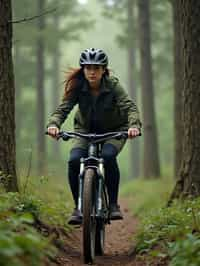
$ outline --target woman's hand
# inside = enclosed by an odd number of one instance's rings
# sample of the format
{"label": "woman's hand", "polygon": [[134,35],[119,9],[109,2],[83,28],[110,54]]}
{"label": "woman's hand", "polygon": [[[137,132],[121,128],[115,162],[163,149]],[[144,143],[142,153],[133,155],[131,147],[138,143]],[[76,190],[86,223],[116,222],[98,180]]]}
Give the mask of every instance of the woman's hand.
{"label": "woman's hand", "polygon": [[49,129],[47,130],[49,135],[54,138],[57,138],[59,132],[59,128],[58,128],[55,126],[51,126],[47,128]]}
{"label": "woman's hand", "polygon": [[133,138],[139,135],[140,133],[139,129],[137,128],[129,128],[128,131],[128,138]]}

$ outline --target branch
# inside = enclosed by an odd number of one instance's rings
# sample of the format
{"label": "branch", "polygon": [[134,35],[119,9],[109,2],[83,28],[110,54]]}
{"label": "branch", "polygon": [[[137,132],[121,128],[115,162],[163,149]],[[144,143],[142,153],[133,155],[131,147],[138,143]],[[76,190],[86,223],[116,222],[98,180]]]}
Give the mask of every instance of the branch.
{"label": "branch", "polygon": [[33,20],[42,16],[44,16],[48,14],[56,11],[57,9],[58,8],[53,8],[55,9],[48,10],[40,14],[35,16],[22,19],[18,20],[11,20],[7,22],[12,23],[14,24],[15,23],[21,23]]}

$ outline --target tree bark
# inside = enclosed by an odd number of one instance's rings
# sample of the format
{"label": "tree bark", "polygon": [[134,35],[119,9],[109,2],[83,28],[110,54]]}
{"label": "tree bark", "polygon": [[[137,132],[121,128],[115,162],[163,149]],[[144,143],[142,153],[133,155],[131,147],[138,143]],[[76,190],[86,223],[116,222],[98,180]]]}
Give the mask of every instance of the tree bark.
{"label": "tree bark", "polygon": [[194,196],[200,196],[200,136],[199,132],[200,124],[200,75],[199,67],[200,63],[200,43],[199,39],[200,33],[200,2],[193,0],[190,1],[182,0],[180,2],[180,7],[179,11],[181,16],[181,32],[183,36],[183,53],[184,65],[183,63],[184,71],[183,104],[183,153],[180,172],[179,173],[179,177],[172,193],[170,201],[176,198],[184,197],[189,195]]}
{"label": "tree bark", "polygon": [[[44,91],[44,40],[43,33],[45,26],[45,20],[44,16],[42,16],[38,18],[38,34],[39,32],[37,43],[37,72],[36,70],[37,76],[37,115],[36,119],[37,123],[37,146],[38,158],[37,156],[38,164],[38,174],[44,174],[45,168],[45,154],[46,156],[45,137],[44,133],[45,131],[45,120],[44,122],[45,116],[45,112]],[[45,4],[45,0],[38,0],[38,14],[40,14],[45,11],[44,10]]]}
{"label": "tree bark", "polygon": [[139,37],[140,47],[141,69],[141,75],[142,97],[143,120],[144,128],[143,132],[144,140],[143,168],[145,178],[158,177],[160,176],[160,164],[159,159],[157,131],[154,106],[154,99],[153,80],[152,67],[151,46],[150,19],[149,0],[138,0],[138,5]]}
{"label": "tree bark", "polygon": [[13,70],[12,51],[12,24],[8,22],[12,20],[12,8],[10,0],[0,0],[0,176],[1,180],[5,179],[5,186],[7,191],[18,191],[16,171],[16,155],[15,132],[15,99],[14,76]]}
{"label": "tree bark", "polygon": [[174,155],[175,160],[174,161],[174,175],[177,179],[178,173],[180,169],[182,154],[182,145],[183,131],[182,122],[183,106],[182,102],[183,82],[183,54],[181,29],[180,6],[180,0],[175,0],[177,1],[172,1],[173,9],[173,13],[174,35],[174,130],[175,128],[174,134],[175,138]]}
{"label": "tree bark", "polygon": [[[135,0],[127,0],[127,7],[128,27],[128,48],[127,52],[128,58],[128,83],[129,93],[132,99],[136,100],[137,102],[137,94],[135,82],[136,71],[135,56],[135,51],[134,30],[134,4]],[[137,139],[136,139],[131,143],[130,148],[131,168],[130,175],[131,179],[139,176],[140,168],[140,156],[139,143]]]}

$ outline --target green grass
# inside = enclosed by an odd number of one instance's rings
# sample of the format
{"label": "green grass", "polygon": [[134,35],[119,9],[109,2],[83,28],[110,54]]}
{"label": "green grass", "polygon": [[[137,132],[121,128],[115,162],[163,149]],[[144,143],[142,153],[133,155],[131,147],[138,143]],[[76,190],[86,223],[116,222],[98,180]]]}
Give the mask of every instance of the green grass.
{"label": "green grass", "polygon": [[130,204],[130,208],[133,212],[135,214],[139,216],[146,215],[147,212],[150,212],[155,209],[165,206],[173,187],[173,182],[172,178],[164,178],[160,179],[152,179],[148,180],[142,179],[137,179],[127,183],[123,185],[120,192],[121,196],[128,197],[129,199]]}
{"label": "green grass", "polygon": [[66,181],[61,177],[48,176],[48,177],[44,176],[38,177],[39,176],[33,176],[28,178],[27,186],[24,186],[27,180],[21,177],[21,182],[20,189],[24,195],[31,195],[35,198],[40,200],[41,204],[40,208],[41,210],[40,214],[42,219],[47,222],[53,225],[60,226],[68,227],[67,222],[68,217],[73,207],[72,197],[68,187],[67,180]]}

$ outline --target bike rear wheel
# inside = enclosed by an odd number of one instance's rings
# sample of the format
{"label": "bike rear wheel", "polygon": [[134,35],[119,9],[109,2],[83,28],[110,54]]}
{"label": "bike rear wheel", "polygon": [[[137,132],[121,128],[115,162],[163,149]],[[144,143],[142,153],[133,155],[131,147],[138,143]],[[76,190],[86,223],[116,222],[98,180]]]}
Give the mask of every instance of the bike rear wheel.
{"label": "bike rear wheel", "polygon": [[93,263],[95,255],[95,239],[96,223],[95,214],[96,216],[95,209],[95,173],[94,169],[90,168],[89,168],[85,171],[84,180],[83,201],[83,246],[84,262],[87,263]]}

